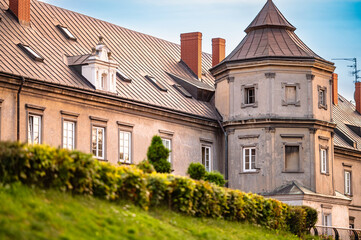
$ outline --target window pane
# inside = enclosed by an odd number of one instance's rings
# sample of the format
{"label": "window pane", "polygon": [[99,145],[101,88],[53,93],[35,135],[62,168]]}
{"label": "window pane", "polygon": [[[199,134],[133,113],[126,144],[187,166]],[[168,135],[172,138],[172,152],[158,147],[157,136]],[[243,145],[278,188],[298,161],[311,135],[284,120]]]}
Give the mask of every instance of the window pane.
{"label": "window pane", "polygon": [[285,149],[285,170],[291,172],[295,172],[299,171],[299,146],[286,146]]}
{"label": "window pane", "polygon": [[92,132],[92,149],[93,155],[97,156],[97,129],[93,127]]}

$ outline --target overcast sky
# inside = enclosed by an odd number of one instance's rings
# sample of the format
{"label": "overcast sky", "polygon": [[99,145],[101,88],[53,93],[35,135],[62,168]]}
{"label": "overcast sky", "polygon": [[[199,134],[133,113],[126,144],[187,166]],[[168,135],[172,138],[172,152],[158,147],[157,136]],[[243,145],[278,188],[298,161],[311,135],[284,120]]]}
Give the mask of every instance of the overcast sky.
{"label": "overcast sky", "polygon": [[[211,53],[211,38],[221,37],[226,39],[226,50],[229,54],[245,36],[244,30],[265,4],[267,0],[46,0],[45,2],[117,24],[117,25],[178,43],[180,42],[180,33],[198,31],[203,33],[203,51]],[[361,69],[361,0],[274,0],[274,2],[289,21],[297,28],[296,33],[313,51],[327,60],[335,58],[350,58],[357,57],[359,62],[359,69]],[[346,67],[352,62],[334,61],[337,67],[336,71],[339,75],[339,92],[349,100],[353,100],[354,86],[354,79],[349,72],[352,70]]]}

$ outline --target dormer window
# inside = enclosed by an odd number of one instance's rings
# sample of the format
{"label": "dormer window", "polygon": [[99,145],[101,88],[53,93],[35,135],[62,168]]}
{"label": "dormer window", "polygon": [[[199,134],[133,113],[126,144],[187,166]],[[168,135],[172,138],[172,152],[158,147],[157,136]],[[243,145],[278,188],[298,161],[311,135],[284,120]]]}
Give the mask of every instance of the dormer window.
{"label": "dormer window", "polygon": [[60,25],[57,25],[57,27],[61,32],[67,39],[75,41],[77,40],[75,36],[72,34],[68,28]]}
{"label": "dormer window", "polygon": [[106,90],[107,88],[107,74],[102,74],[101,79],[101,83],[100,87],[102,90]]}
{"label": "dormer window", "polygon": [[151,76],[147,75],[146,78],[156,87],[160,90],[166,92],[167,92],[167,90],[158,80]]}
{"label": "dormer window", "polygon": [[30,47],[31,46],[20,44],[19,42],[18,46],[29,56],[34,60],[36,61],[43,62],[44,60],[44,58],[40,56],[37,52]]}
{"label": "dormer window", "polygon": [[188,98],[192,98],[192,95],[180,85],[178,84],[174,84],[173,86],[184,96]]}
{"label": "dormer window", "polygon": [[125,74],[119,69],[117,69],[117,75],[122,81],[126,82],[131,83],[132,80]]}

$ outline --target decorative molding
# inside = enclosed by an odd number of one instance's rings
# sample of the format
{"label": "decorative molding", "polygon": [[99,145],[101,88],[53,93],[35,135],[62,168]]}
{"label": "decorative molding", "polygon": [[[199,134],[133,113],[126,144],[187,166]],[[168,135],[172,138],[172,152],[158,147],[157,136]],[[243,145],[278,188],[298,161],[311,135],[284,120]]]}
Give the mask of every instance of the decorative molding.
{"label": "decorative molding", "polygon": [[93,116],[89,116],[90,120],[104,122],[108,122],[108,119],[105,119]]}
{"label": "decorative molding", "polygon": [[309,133],[311,134],[315,134],[316,133],[318,129],[314,128],[309,128]]}
{"label": "decorative molding", "polygon": [[200,141],[206,143],[213,144],[214,141],[211,139],[204,138],[200,138]]}
{"label": "decorative molding", "polygon": [[72,112],[62,110],[59,112],[63,115],[71,116],[73,117],[77,117],[81,114]]}
{"label": "decorative molding", "polygon": [[300,139],[304,138],[304,134],[280,134],[281,138],[302,138]]}
{"label": "decorative molding", "polygon": [[275,127],[266,127],[265,130],[267,132],[275,133],[276,130]]}
{"label": "decorative molding", "polygon": [[332,205],[326,204],[321,204],[321,208],[330,209],[334,208],[333,207]]}
{"label": "decorative molding", "polygon": [[228,83],[233,82],[234,82],[235,78],[233,77],[228,77],[227,80]]}
{"label": "decorative molding", "polygon": [[322,136],[318,136],[319,139],[322,140],[329,141],[330,139],[330,138]]}
{"label": "decorative molding", "polygon": [[258,134],[254,134],[256,135],[240,135],[239,134],[238,139],[248,139],[255,138],[259,138],[260,135]]}
{"label": "decorative molding", "polygon": [[134,124],[127,123],[119,121],[116,122],[118,126],[126,127],[133,128],[134,126]]}
{"label": "decorative molding", "polygon": [[276,77],[276,73],[270,72],[269,73],[265,73],[265,77],[268,78],[275,78]]}
{"label": "decorative molding", "polygon": [[165,130],[159,130],[159,133],[162,134],[167,135],[171,137],[174,135],[174,132]]}
{"label": "decorative molding", "polygon": [[25,107],[28,109],[36,110],[43,111],[47,108],[46,107],[38,106],[30,104],[25,104]]}
{"label": "decorative molding", "polygon": [[233,134],[235,133],[235,129],[233,127],[232,129],[228,129],[227,132],[228,135]]}
{"label": "decorative molding", "polygon": [[346,167],[352,168],[352,165],[350,164],[342,163],[343,166]]}
{"label": "decorative molding", "polygon": [[314,80],[315,76],[316,75],[310,74],[306,74],[306,79],[309,80]]}

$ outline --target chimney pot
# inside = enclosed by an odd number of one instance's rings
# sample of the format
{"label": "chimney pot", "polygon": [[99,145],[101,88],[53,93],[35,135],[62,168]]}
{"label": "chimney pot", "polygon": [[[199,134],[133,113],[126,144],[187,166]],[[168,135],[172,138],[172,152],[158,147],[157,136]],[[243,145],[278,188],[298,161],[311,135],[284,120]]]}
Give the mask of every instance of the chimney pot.
{"label": "chimney pot", "polygon": [[193,32],[191,33],[184,33],[180,35],[181,39],[181,59],[193,72],[200,80],[202,77],[202,33],[198,32]]}
{"label": "chimney pot", "polygon": [[334,73],[332,75],[332,100],[333,104],[337,106],[338,104],[338,74]]}
{"label": "chimney pot", "polygon": [[354,95],[356,106],[356,111],[361,114],[361,82],[356,82],[355,85],[355,95]]}
{"label": "chimney pot", "polygon": [[225,57],[225,43],[226,43],[225,39],[219,38],[213,38],[212,41],[212,67],[213,67],[220,63]]}
{"label": "chimney pot", "polygon": [[30,25],[30,19],[31,21],[30,14],[30,8],[31,10],[30,4],[30,0],[9,0],[9,9],[15,16],[21,25],[26,25],[26,26]]}

